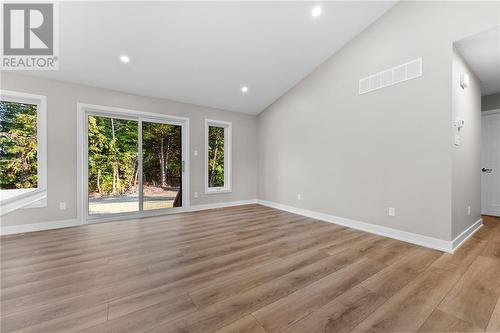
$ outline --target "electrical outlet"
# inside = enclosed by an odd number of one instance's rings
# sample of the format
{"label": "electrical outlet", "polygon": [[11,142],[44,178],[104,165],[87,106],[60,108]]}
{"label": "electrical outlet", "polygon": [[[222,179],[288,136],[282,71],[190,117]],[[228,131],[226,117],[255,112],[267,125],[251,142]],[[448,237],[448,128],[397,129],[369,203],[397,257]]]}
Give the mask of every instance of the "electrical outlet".
{"label": "electrical outlet", "polygon": [[471,216],[471,206],[468,206],[467,209],[467,215],[470,216]]}
{"label": "electrical outlet", "polygon": [[66,207],[66,202],[60,202],[59,205],[59,209],[62,210],[66,210],[67,206]]}
{"label": "electrical outlet", "polygon": [[299,192],[297,195],[297,198],[300,202],[301,198],[301,194]]}
{"label": "electrical outlet", "polygon": [[391,207],[389,207],[388,211],[388,215],[392,217],[396,216],[396,213],[395,208]]}
{"label": "electrical outlet", "polygon": [[194,152],[194,156],[198,156],[198,150],[194,150],[193,154]]}
{"label": "electrical outlet", "polygon": [[198,192],[194,192],[194,198],[198,198]]}

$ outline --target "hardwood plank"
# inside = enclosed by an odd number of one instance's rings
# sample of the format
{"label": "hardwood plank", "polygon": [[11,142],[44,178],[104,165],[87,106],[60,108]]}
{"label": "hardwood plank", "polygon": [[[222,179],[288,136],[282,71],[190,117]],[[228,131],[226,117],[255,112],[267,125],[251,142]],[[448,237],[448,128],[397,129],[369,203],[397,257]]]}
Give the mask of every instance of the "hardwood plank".
{"label": "hardwood plank", "polygon": [[460,273],[429,267],[414,280],[398,292],[366,319],[353,329],[356,332],[414,332],[418,330],[446,294],[460,277]]}
{"label": "hardwood plank", "polygon": [[215,332],[217,333],[267,333],[261,325],[257,322],[253,316],[249,315],[240,319],[235,322],[220,329]]}
{"label": "hardwood plank", "polygon": [[486,332],[500,332],[500,298],[499,296],[497,303],[493,312],[490,319]]}
{"label": "hardwood plank", "polygon": [[500,261],[480,256],[473,263],[465,274],[461,278],[442,302],[439,304],[438,309],[454,316],[484,330],[487,326],[500,293]]}
{"label": "hardwood plank", "polygon": [[125,316],[117,317],[82,331],[82,332],[87,333],[123,332],[124,333],[128,332],[132,333],[137,332],[143,332],[150,328],[162,323],[167,322],[185,314],[196,312],[196,308],[188,296],[185,294],[175,296],[165,301],[128,314]]}
{"label": "hardwood plank", "polygon": [[300,320],[287,329],[286,332],[291,333],[341,333],[348,332],[377,308],[387,300],[383,297],[361,286],[356,286],[314,312],[310,315]]}
{"label": "hardwood plank", "polygon": [[417,332],[453,332],[457,331],[462,332],[483,332],[483,329],[472,324],[466,321],[464,321],[452,315],[442,311],[436,308],[431,315],[424,323]]}
{"label": "hardwood plank", "polygon": [[[16,330],[17,333],[30,333],[49,332],[54,333],[59,332],[63,333],[72,332],[78,332],[93,325],[106,322],[107,306],[105,305],[101,305],[99,306],[79,311],[67,316],[60,316],[51,320],[35,325],[30,325],[25,328],[20,330]],[[9,332],[9,330],[4,328],[4,323],[2,320],[2,332]]]}
{"label": "hardwood plank", "polygon": [[298,269],[325,258],[326,254],[315,252],[306,252],[290,257],[275,264],[267,265],[263,267],[259,267],[252,271],[244,273],[244,276],[233,277],[235,279],[224,279],[219,282],[215,282],[204,288],[199,289],[190,293],[193,300],[199,308],[203,308],[243,291],[253,288],[263,283],[267,282]]}
{"label": "hardwood plank", "polygon": [[267,332],[278,332],[284,330],[298,321],[321,307],[347,290],[355,286],[368,277],[374,274],[383,268],[383,264],[364,258],[334,273],[329,275],[310,285],[273,303],[258,310],[253,313],[254,317],[260,322]]}
{"label": "hardwood plank", "polygon": [[391,297],[398,291],[405,286],[411,281],[420,273],[426,269],[429,265],[442,255],[442,253],[434,250],[420,248],[419,251],[413,252],[408,255],[401,258],[389,266],[368,279],[362,283],[363,286],[387,298]]}
{"label": "hardwood plank", "polygon": [[432,266],[437,268],[460,272],[465,272],[473,261],[480,255],[487,245],[489,241],[478,239],[480,238],[471,237],[468,241],[452,254],[448,253],[445,253],[432,264]]}

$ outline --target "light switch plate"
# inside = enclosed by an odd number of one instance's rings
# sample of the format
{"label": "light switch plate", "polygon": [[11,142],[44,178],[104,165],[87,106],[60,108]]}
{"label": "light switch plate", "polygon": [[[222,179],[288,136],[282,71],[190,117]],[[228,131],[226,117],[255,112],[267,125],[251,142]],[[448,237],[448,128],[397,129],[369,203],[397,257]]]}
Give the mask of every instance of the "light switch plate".
{"label": "light switch plate", "polygon": [[388,211],[388,215],[392,217],[394,217],[396,214],[395,208],[391,207],[389,207]]}

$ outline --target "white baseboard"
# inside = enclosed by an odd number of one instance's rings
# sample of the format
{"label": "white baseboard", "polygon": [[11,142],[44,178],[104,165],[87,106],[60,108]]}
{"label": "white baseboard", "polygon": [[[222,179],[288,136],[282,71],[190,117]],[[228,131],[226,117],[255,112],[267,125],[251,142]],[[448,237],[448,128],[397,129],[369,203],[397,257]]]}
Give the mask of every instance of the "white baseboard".
{"label": "white baseboard", "polygon": [[340,217],[304,209],[282,204],[258,199],[257,203],[273,208],[316,219],[371,233],[431,248],[446,252],[452,253],[470,236],[481,227],[482,223],[481,219],[474,223],[473,225],[452,241],[448,241],[431,237],[382,226]]}
{"label": "white baseboard", "polygon": [[[63,228],[69,227],[80,226],[93,223],[91,222],[85,223],[80,219],[77,218],[65,220],[53,221],[30,224],[10,226],[0,226],[0,235],[7,235],[20,234],[30,232]],[[177,213],[199,211],[204,210],[238,206],[242,205],[255,204],[257,203],[257,199],[233,201],[198,205],[193,205]],[[119,217],[120,220],[142,218],[137,216],[129,217]],[[153,214],[146,216],[141,216],[145,218],[148,217],[164,215],[166,214]]]}
{"label": "white baseboard", "polygon": [[9,226],[1,226],[0,231],[0,235],[7,235],[20,234],[30,232],[62,228],[78,226],[82,225],[82,222],[78,219],[73,219],[54,221],[44,222],[32,224],[19,225]]}
{"label": "white baseboard", "polygon": [[453,251],[460,247],[464,242],[483,226],[483,221],[481,217],[479,220],[478,220],[454,239],[452,241],[452,245]]}
{"label": "white baseboard", "polygon": [[250,200],[245,200],[233,201],[216,203],[208,204],[196,205],[192,205],[187,211],[191,212],[192,211],[196,211],[212,209],[230,207],[243,205],[254,204],[255,204],[259,201],[256,199],[248,199]]}

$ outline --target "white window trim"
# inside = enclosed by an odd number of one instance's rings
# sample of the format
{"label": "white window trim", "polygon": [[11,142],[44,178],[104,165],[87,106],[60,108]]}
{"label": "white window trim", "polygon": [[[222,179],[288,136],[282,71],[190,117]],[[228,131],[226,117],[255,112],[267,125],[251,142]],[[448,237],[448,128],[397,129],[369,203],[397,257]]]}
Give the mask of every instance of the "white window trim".
{"label": "white window trim", "polygon": [[[205,165],[204,169],[205,175],[205,194],[209,194],[228,193],[232,192],[232,123],[230,122],[216,120],[210,119],[205,119]],[[224,128],[224,187],[214,187],[210,188],[208,185],[208,169],[209,151],[208,147],[209,141],[209,126],[221,127]]]}
{"label": "white window trim", "polygon": [[[78,199],[77,214],[78,218],[85,223],[89,223],[115,221],[125,219],[172,214],[182,212],[189,211],[190,207],[190,167],[189,118],[173,116],[163,114],[113,107],[81,103],[77,103],[77,171],[78,175],[77,184],[77,201]],[[160,123],[164,123],[175,124],[183,127],[182,136],[183,145],[182,152],[184,163],[182,190],[182,207],[144,211],[111,214],[102,216],[94,216],[88,214],[88,162],[87,147],[88,143],[87,132],[87,115],[108,116],[125,119],[147,121],[154,121]],[[139,149],[139,156],[143,155],[141,146]]]}
{"label": "white window trim", "polygon": [[[0,216],[4,215],[20,208],[24,208],[47,207],[47,100],[46,96],[38,95],[15,91],[0,90],[0,100],[17,103],[33,104],[37,106],[37,153],[38,171],[37,169],[38,181],[37,188],[20,190],[13,189],[16,193],[12,195],[8,195],[4,200],[0,199]],[[9,190],[1,190],[4,191],[11,191]]]}

